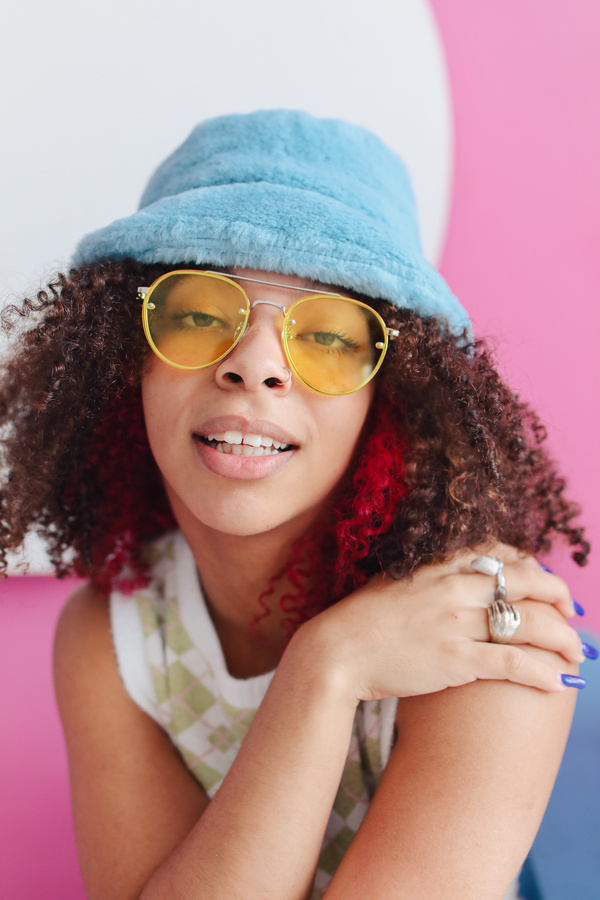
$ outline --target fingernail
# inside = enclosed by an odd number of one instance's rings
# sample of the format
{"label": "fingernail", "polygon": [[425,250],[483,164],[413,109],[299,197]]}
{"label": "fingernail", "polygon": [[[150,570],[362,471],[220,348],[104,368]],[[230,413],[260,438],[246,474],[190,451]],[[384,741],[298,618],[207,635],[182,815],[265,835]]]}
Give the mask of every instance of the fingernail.
{"label": "fingernail", "polygon": [[565,686],[580,689],[584,688],[586,685],[586,681],[582,677],[568,674],[561,674],[561,681]]}
{"label": "fingernail", "polygon": [[594,660],[598,659],[599,655],[598,649],[591,645],[587,643],[582,641],[581,648],[582,646],[582,651],[585,657],[590,660]]}

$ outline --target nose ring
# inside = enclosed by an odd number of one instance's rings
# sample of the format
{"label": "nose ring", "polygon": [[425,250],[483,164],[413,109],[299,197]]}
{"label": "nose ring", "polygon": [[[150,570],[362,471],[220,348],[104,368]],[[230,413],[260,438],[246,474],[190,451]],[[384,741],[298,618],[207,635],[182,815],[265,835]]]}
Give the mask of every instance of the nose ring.
{"label": "nose ring", "polygon": [[264,383],[270,388],[272,388],[286,385],[291,381],[292,375],[292,371],[287,367],[283,367],[286,372],[288,372],[288,375],[284,381],[274,376],[267,378]]}

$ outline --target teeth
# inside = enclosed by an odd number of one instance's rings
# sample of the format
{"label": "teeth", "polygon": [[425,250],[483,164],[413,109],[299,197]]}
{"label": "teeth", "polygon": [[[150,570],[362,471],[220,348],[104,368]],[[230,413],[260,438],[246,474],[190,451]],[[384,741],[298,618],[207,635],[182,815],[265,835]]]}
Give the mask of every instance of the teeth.
{"label": "teeth", "polygon": [[261,457],[264,455],[272,455],[280,452],[273,448],[260,446],[256,447],[244,444],[240,445],[230,444],[226,442],[217,443],[216,450],[221,453],[230,454],[238,456],[251,457]]}
{"label": "teeth", "polygon": [[253,456],[261,456],[282,450],[288,445],[280,442],[269,436],[254,434],[244,435],[240,432],[231,430],[226,432],[206,434],[206,439],[211,442],[217,442],[217,451],[236,455]]}

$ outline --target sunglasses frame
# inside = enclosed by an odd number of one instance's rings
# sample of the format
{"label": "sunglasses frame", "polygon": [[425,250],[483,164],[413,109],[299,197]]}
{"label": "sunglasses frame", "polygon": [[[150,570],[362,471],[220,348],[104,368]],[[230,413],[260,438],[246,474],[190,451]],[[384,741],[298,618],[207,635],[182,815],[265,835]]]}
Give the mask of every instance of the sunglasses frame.
{"label": "sunglasses frame", "polygon": [[[301,381],[313,390],[329,396],[341,396],[353,393],[368,384],[378,372],[386,355],[390,340],[397,338],[400,331],[388,327],[378,312],[366,303],[336,292],[322,290],[306,294],[307,288],[248,277],[232,275],[210,270],[188,269],[175,269],[160,276],[148,287],[138,287],[137,296],[142,302],[142,325],[147,340],[153,352],[165,363],[177,369],[188,371],[198,371],[217,364],[227,357],[241,340],[247,331],[250,312],[258,305],[271,305],[282,311],[284,320],[281,336],[282,346],[287,360],[292,369]],[[321,297],[333,297],[341,299],[368,310],[378,321],[381,326],[384,340],[375,344],[376,348],[382,351],[379,360],[367,379],[354,388],[344,391],[327,391],[312,384],[299,372],[288,349],[286,326],[294,323],[290,313],[304,302]],[[239,334],[226,352],[213,361],[197,366],[187,366],[176,363],[164,356],[155,344],[151,334],[147,312],[155,307],[151,302],[151,296],[158,285],[173,275],[207,275],[230,284],[238,290],[244,299],[246,308],[238,310],[243,316],[243,322]],[[246,292],[237,281],[243,281],[277,287],[283,289],[301,292],[306,295],[286,307],[273,301],[259,300],[251,301]]]}

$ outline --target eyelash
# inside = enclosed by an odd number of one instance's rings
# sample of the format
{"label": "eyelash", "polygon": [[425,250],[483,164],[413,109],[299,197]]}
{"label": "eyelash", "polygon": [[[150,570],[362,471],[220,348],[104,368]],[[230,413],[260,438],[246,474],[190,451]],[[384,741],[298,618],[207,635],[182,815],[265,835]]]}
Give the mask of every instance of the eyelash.
{"label": "eyelash", "polygon": [[[200,313],[197,311],[191,310],[187,311],[183,311],[179,313],[170,315],[170,320],[178,326],[184,328],[183,320],[189,317],[193,318],[199,315],[211,320],[212,321],[211,325],[206,327],[213,327],[212,323],[216,323],[223,326],[223,323],[217,318],[208,314]],[[194,321],[194,325],[197,327],[201,327],[198,323]]]}
{"label": "eyelash", "polygon": [[332,352],[344,352],[344,350],[353,350],[358,349],[359,345],[354,341],[349,338],[342,333],[333,331],[321,332],[313,332],[305,333],[305,336],[312,335],[328,335],[340,341],[346,347],[342,348],[333,348],[329,345],[321,343],[315,340],[316,343]]}

